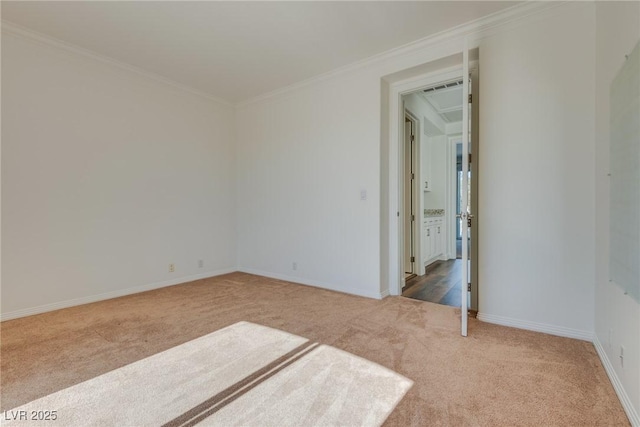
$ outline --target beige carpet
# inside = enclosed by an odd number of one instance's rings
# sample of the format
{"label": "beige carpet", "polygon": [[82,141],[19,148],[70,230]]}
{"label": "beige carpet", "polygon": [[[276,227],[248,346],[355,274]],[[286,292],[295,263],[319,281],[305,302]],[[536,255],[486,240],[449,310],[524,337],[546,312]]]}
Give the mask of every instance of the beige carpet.
{"label": "beige carpet", "polygon": [[[3,427],[37,425],[45,421],[32,418],[41,411],[56,411],[49,415],[45,425],[70,427],[109,426],[150,426],[183,427],[195,425],[222,426],[244,426],[357,425],[380,426],[396,405],[412,385],[411,381],[381,366],[339,350],[281,331],[247,322],[239,322],[230,326],[28,403],[4,413]],[[21,420],[20,414],[27,414],[27,420]]]}
{"label": "beige carpet", "polygon": [[570,426],[630,425],[591,343],[493,325],[470,319],[468,338],[459,336],[459,311],[453,308],[399,297],[392,297],[377,301],[241,273],[233,274],[1,323],[1,410],[7,410],[114,370],[244,320],[278,329],[343,350],[379,364],[415,382],[386,420],[385,426],[471,425],[494,426]]}

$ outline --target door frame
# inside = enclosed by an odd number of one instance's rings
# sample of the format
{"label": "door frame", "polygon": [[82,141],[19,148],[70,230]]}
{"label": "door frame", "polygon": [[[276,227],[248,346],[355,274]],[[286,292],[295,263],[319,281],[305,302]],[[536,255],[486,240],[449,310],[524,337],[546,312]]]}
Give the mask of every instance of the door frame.
{"label": "door frame", "polygon": [[480,127],[479,106],[479,101],[481,97],[479,86],[479,62],[470,62],[469,67],[469,73],[471,80],[473,98],[471,105],[471,138],[469,142],[472,156],[471,169],[471,214],[473,215],[471,231],[471,252],[470,257],[471,265],[470,276],[471,288],[469,309],[474,317],[477,316],[479,303],[479,228],[480,209],[479,208],[479,178],[480,174],[479,169],[479,131]]}
{"label": "door frame", "polygon": [[[421,217],[419,214],[422,203],[419,192],[421,188],[419,184],[420,180],[420,137],[421,139],[420,121],[416,116],[404,107],[404,116],[411,120],[413,126],[415,138],[413,144],[412,166],[415,175],[412,196],[413,201],[412,205],[415,218],[413,222],[414,227],[412,235],[413,239],[413,252],[415,259],[413,266],[413,274],[419,275],[424,269],[424,262],[422,261],[421,244],[421,229],[419,221]],[[405,151],[404,134],[402,147],[403,153],[402,157],[403,163],[403,169],[399,172],[403,175],[402,184],[402,194],[404,198],[404,149]],[[402,282],[404,288],[404,275],[403,273]],[[402,260],[404,260],[405,253],[402,254]],[[401,249],[404,252],[404,244]]]}
{"label": "door frame", "polygon": [[435,85],[444,81],[463,77],[463,68],[460,64],[453,67],[446,68],[410,79],[391,84],[389,90],[389,176],[389,197],[388,214],[390,219],[395,218],[395,223],[392,219],[389,223],[389,294],[394,295],[401,295],[404,278],[403,258],[404,238],[404,221],[399,219],[404,218],[403,190],[402,185],[404,180],[402,164],[403,160],[403,152],[402,145],[404,130],[404,110],[401,96]]}

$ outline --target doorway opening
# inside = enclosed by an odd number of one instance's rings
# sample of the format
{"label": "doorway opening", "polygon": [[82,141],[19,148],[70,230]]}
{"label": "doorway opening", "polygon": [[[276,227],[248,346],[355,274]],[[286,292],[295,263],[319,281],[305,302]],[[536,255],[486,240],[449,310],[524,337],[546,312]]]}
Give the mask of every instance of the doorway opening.
{"label": "doorway opening", "polygon": [[[381,77],[381,155],[384,160],[381,164],[381,204],[384,208],[381,214],[381,291],[382,295],[402,295],[402,291],[412,279],[405,280],[404,269],[406,208],[404,195],[405,191],[404,147],[405,133],[405,107],[412,94],[430,89],[434,91],[444,89],[449,85],[462,85],[462,119],[458,125],[464,152],[470,152],[470,137],[478,138],[477,127],[478,121],[477,108],[471,109],[471,95],[474,103],[477,95],[477,65],[479,57],[479,47],[469,47],[469,39],[463,38],[462,51]],[[423,171],[421,147],[431,131],[430,125],[439,121],[434,116],[417,114],[416,148],[418,165],[414,188],[417,188],[418,216],[415,221],[414,245],[416,274],[425,275],[424,265],[425,257],[446,251],[446,255],[455,254],[455,224],[449,214],[455,211],[455,200],[452,187],[446,193],[449,200],[445,203],[445,214],[440,213],[442,223],[438,224],[437,219],[429,215],[437,216],[438,208],[431,212],[425,211],[424,196],[435,184],[430,175],[432,171]],[[469,308],[469,292],[464,283],[460,290],[462,312],[460,318],[461,336],[467,336],[467,323]],[[471,309],[476,309],[477,305],[477,282],[471,284]],[[472,219],[474,214],[462,206],[462,220]],[[474,85],[476,92],[471,92],[470,77],[475,67]],[[469,254],[466,245],[462,245],[462,258],[467,259]],[[462,262],[463,276],[467,277],[468,263]],[[463,155],[463,171],[469,167],[467,156]],[[451,174],[455,176],[455,168],[444,163]],[[463,241],[469,231],[468,227],[462,227]],[[466,186],[467,175],[463,173],[463,178]],[[454,111],[439,111],[444,114]],[[441,136],[447,134],[440,129]],[[473,111],[473,124],[470,116]],[[477,150],[477,140],[474,145]]]}
{"label": "doorway opening", "polygon": [[[421,132],[415,136],[416,158],[412,164],[419,190],[414,196],[412,213],[419,212],[412,224],[418,238],[412,238],[411,243],[419,245],[415,252],[414,276],[406,276],[402,293],[405,297],[457,307],[461,307],[462,289],[470,287],[477,268],[477,254],[472,239],[478,239],[472,223],[477,216],[477,196],[471,193],[477,192],[477,171],[471,151],[477,151],[477,137],[473,127],[477,120],[469,103],[463,99],[463,81],[461,76],[401,95],[405,115],[417,117]],[[469,151],[465,160],[461,140],[463,129],[462,122],[464,106],[469,108]],[[468,297],[468,308],[472,315],[477,313],[477,295]],[[470,72],[469,87],[477,86],[477,67]],[[468,261],[467,268],[463,269],[462,244],[467,244]],[[463,179],[463,160],[469,161],[467,179]],[[405,212],[409,212],[406,201],[411,193],[405,189]],[[405,233],[405,248],[409,233]],[[463,270],[467,271],[467,277],[463,277]],[[463,213],[462,206],[467,206],[467,210]]]}

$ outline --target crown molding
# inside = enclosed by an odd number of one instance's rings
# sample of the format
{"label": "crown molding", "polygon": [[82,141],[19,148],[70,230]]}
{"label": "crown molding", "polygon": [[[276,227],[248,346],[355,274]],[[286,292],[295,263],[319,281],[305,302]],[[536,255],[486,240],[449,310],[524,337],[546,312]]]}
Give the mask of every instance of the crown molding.
{"label": "crown molding", "polygon": [[476,41],[493,34],[508,24],[513,25],[529,17],[571,2],[569,1],[525,1],[524,3],[516,5],[467,23],[454,27],[367,58],[302,81],[262,94],[250,99],[236,103],[236,108],[241,108],[287,94],[294,91],[320,82],[392,59],[413,53],[443,43],[468,37]]}
{"label": "crown molding", "polygon": [[180,83],[160,75],[98,53],[38,32],[8,21],[2,19],[1,24],[2,34],[10,35],[59,49],[103,63],[144,77],[217,103],[226,106],[233,106],[234,103]]}
{"label": "crown molding", "polygon": [[329,79],[392,59],[413,53],[443,43],[467,37],[477,40],[502,30],[507,24],[514,25],[528,17],[572,1],[525,1],[525,2],[484,17],[440,32],[336,69],[284,87],[259,95],[253,98],[235,103],[194,88],[157,74],[132,65],[24,27],[6,20],[1,21],[2,33],[18,37],[50,46],[104,63],[116,67],[215,102],[221,105],[240,108],[278,97]]}

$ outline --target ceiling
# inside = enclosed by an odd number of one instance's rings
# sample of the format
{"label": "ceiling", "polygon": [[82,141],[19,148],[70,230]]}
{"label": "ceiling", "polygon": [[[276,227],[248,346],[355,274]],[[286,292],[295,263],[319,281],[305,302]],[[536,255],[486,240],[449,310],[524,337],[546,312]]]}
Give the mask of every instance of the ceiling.
{"label": "ceiling", "polygon": [[456,81],[447,83],[435,88],[430,88],[419,93],[422,98],[429,103],[440,116],[445,123],[453,123],[462,121],[462,81]]}
{"label": "ceiling", "polygon": [[307,79],[512,6],[517,2],[457,1],[393,2],[271,2],[139,1],[2,1],[2,19],[159,75],[207,94],[233,102],[239,102]]}

